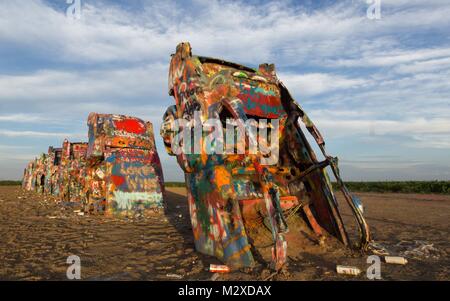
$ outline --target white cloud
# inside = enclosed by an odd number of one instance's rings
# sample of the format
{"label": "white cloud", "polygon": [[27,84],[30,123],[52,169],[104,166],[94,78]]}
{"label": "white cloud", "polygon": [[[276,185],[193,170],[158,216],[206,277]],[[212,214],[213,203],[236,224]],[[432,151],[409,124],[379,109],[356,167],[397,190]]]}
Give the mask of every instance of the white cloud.
{"label": "white cloud", "polygon": [[[321,131],[329,138],[347,137],[357,135],[362,135],[370,137],[399,135],[410,138],[405,142],[407,146],[419,148],[450,148],[450,119],[437,117],[427,118],[422,117],[412,118],[405,117],[394,120],[383,119],[377,116],[376,112],[366,111],[344,110],[312,110],[309,115]],[[397,142],[402,145],[402,140]]]}
{"label": "white cloud", "polygon": [[0,122],[8,122],[27,123],[52,123],[59,122],[58,120],[37,114],[31,114],[17,113],[15,114],[8,114],[0,115]]}
{"label": "white cloud", "polygon": [[286,85],[290,89],[301,95],[310,96],[324,93],[337,90],[345,90],[354,89],[364,85],[368,82],[364,79],[346,78],[348,77],[333,74],[321,73],[295,74],[283,74],[283,73],[278,76]]}
{"label": "white cloud", "polygon": [[432,72],[432,73],[437,72],[444,70],[450,69],[450,48],[449,51],[449,56],[444,58],[432,59],[421,61],[417,61],[407,64],[402,64],[398,66],[394,69],[397,73],[406,74],[412,74]]}
{"label": "white cloud", "polygon": [[[318,56],[322,58],[335,57],[337,53],[347,56],[351,54],[358,54],[360,48],[372,40],[400,29],[410,31],[425,25],[434,28],[450,24],[448,16],[450,9],[449,3],[436,3],[432,5],[412,6],[405,10],[387,10],[380,23],[366,19],[365,10],[366,4],[348,1],[312,11],[297,7],[286,1],[255,5],[239,2],[202,1],[186,6],[179,2],[167,1],[144,4],[142,10],[134,13],[128,12],[108,2],[86,2],[83,6],[81,21],[74,21],[67,18],[62,10],[58,12],[38,0],[25,2],[7,1],[1,3],[0,16],[0,41],[32,48],[41,54],[62,61],[84,63],[118,61],[138,62],[143,61],[167,61],[177,42],[190,40],[196,53],[225,57],[242,62],[259,62],[276,59],[280,65],[307,63],[309,59]],[[389,63],[389,58],[379,58],[381,63]],[[386,9],[392,4],[386,3]]]}
{"label": "white cloud", "polygon": [[57,100],[63,102],[76,100],[81,101],[87,101],[100,98],[106,99],[113,94],[115,98],[124,97],[131,97],[143,95],[155,95],[160,97],[168,92],[160,88],[167,86],[167,77],[160,75],[167,73],[167,67],[160,64],[153,64],[140,67],[116,69],[85,71],[71,71],[41,70],[30,74],[18,75],[0,75],[0,99],[15,101],[17,99],[24,101],[53,101]]}
{"label": "white cloud", "polygon": [[446,134],[448,139],[450,139],[450,120],[437,118],[429,119],[422,118],[409,120],[362,120],[358,119],[352,120],[339,120],[338,118],[333,120],[327,119],[319,119],[318,122],[322,128],[326,128],[338,132],[355,134],[372,132],[373,135],[396,134],[403,134],[407,135],[418,134]]}
{"label": "white cloud", "polygon": [[15,151],[20,150],[34,148],[31,146],[26,146],[12,145],[8,145],[0,144],[0,150],[13,150]]}
{"label": "white cloud", "polygon": [[24,131],[4,130],[0,130],[0,136],[13,137],[21,137],[38,138],[47,137],[68,138],[74,138],[83,137],[87,136],[85,134],[77,133],[64,133],[54,132],[32,131]]}
{"label": "white cloud", "polygon": [[340,59],[326,62],[328,65],[336,67],[380,67],[393,66],[401,64],[419,62],[424,60],[437,59],[442,58],[446,59],[450,57],[450,48],[425,48],[423,49],[407,50],[399,49],[387,51],[380,51],[377,49],[363,52],[361,57],[356,59]]}

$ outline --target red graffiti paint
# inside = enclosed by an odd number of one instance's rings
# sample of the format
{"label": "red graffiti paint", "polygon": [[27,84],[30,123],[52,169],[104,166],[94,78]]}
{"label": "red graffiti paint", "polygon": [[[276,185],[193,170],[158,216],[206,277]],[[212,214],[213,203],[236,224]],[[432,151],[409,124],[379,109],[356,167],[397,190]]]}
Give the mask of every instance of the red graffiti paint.
{"label": "red graffiti paint", "polygon": [[242,92],[236,96],[242,100],[245,105],[245,110],[247,114],[269,118],[278,118],[285,115],[285,113],[281,104],[281,101],[279,97],[264,95],[260,93],[251,93],[247,90]]}
{"label": "red graffiti paint", "polygon": [[111,174],[111,179],[114,184],[116,187],[122,185],[125,181],[125,180],[122,176],[112,175]]}
{"label": "red graffiti paint", "polygon": [[121,130],[132,133],[139,134],[143,134],[145,131],[145,125],[137,120],[133,119],[125,119],[123,120],[115,120],[114,123],[115,127],[119,130]]}

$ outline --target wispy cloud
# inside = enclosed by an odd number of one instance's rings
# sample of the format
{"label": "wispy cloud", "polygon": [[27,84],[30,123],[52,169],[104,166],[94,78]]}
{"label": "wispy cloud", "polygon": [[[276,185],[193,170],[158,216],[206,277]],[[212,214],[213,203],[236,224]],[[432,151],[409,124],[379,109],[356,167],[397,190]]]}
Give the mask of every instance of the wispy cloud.
{"label": "wispy cloud", "polygon": [[24,131],[4,130],[0,130],[0,136],[13,137],[21,137],[36,138],[47,137],[68,138],[80,138],[80,137],[84,138],[87,134],[75,133],[64,133],[54,132],[32,131]]}
{"label": "wispy cloud", "polygon": [[292,90],[298,92],[298,94],[306,96],[318,95],[320,94],[338,90],[349,90],[359,88],[369,82],[367,80],[355,78],[350,78],[343,76],[330,73],[324,73],[288,74],[290,73],[284,74],[282,73],[278,76],[285,82],[288,87],[293,87]]}
{"label": "wispy cloud", "polygon": [[450,58],[450,48],[423,48],[425,49],[406,50],[400,49],[396,49],[388,51],[380,51],[377,49],[370,49],[362,52],[359,58],[331,60],[326,62],[328,66],[339,67],[387,67],[401,64],[418,62],[426,60],[444,58]]}
{"label": "wispy cloud", "polygon": [[8,145],[0,144],[0,150],[12,150],[16,151],[19,150],[24,150],[33,148],[32,146],[28,146],[14,145]]}
{"label": "wispy cloud", "polygon": [[50,118],[45,116],[34,114],[17,113],[13,114],[10,114],[0,115],[0,122],[8,122],[27,123],[54,123],[59,121],[54,119],[56,118]]}

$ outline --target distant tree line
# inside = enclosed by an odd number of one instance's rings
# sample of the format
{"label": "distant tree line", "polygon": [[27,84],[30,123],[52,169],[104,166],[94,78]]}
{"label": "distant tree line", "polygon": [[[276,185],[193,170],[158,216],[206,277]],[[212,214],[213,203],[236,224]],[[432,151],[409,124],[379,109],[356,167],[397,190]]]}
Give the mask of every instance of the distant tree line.
{"label": "distant tree line", "polygon": [[[399,193],[427,193],[446,194],[450,194],[450,181],[376,181],[370,182],[345,182],[347,188],[351,191],[360,192]],[[333,184],[334,189],[338,189],[336,183]]]}
{"label": "distant tree line", "polygon": [[0,181],[0,186],[14,186],[21,185],[22,182],[21,181],[5,180],[4,181]]}
{"label": "distant tree line", "polygon": [[[373,181],[369,182],[345,182],[345,183],[350,191],[360,192],[399,193],[427,193],[446,194],[450,194],[450,181]],[[185,182],[165,182],[165,187],[185,187]],[[10,186],[21,185],[21,181],[0,181],[0,186]],[[336,183],[332,183],[335,190],[337,189]]]}

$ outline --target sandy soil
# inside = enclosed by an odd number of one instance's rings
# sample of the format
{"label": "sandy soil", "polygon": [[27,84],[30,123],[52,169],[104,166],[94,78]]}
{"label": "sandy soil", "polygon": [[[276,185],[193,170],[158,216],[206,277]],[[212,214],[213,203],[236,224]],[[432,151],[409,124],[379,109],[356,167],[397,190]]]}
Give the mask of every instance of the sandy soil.
{"label": "sandy soil", "polygon": [[[169,188],[166,197],[167,207],[164,213],[140,220],[107,219],[99,216],[78,216],[70,206],[58,204],[51,198],[23,191],[18,187],[0,187],[0,280],[66,280],[67,260],[68,255],[78,255],[81,259],[81,275],[83,280],[209,280],[213,275],[207,271],[210,263],[219,263],[216,259],[195,252],[192,237],[184,188]],[[405,266],[382,263],[381,272],[383,280],[450,280],[450,262],[448,256],[450,252],[450,196],[431,195],[358,193],[365,205],[366,216],[376,241],[384,247],[393,255],[405,255],[409,262]],[[270,272],[263,264],[250,271],[239,271],[220,275],[218,280],[257,280],[269,278],[275,280],[366,280],[365,271],[370,264],[366,263],[367,255],[334,246],[332,242],[321,247],[312,238],[306,246],[296,249],[290,246],[288,267],[281,273],[270,277]],[[337,264],[358,266],[363,272],[360,276],[342,276],[335,272]],[[348,211],[342,203],[343,218],[348,222],[352,236],[354,229],[353,220]]]}

